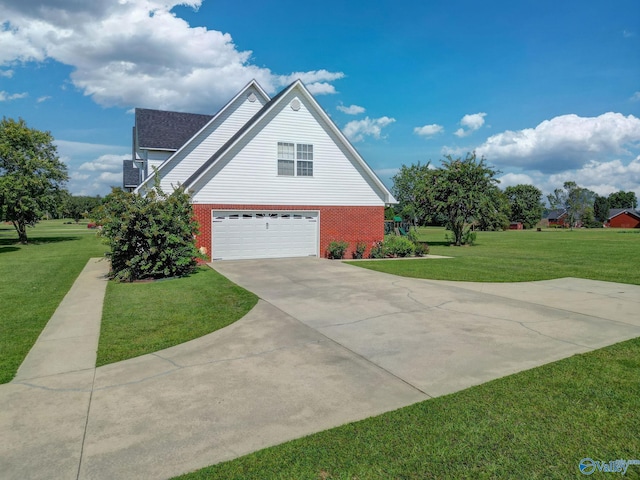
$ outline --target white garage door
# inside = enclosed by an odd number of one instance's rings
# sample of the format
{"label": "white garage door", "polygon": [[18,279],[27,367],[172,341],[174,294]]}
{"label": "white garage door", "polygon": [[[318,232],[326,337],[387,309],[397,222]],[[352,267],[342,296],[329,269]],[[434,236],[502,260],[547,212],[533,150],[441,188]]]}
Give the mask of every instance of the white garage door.
{"label": "white garage door", "polygon": [[318,249],[318,212],[310,211],[214,211],[212,221],[212,259],[242,259],[316,256]]}

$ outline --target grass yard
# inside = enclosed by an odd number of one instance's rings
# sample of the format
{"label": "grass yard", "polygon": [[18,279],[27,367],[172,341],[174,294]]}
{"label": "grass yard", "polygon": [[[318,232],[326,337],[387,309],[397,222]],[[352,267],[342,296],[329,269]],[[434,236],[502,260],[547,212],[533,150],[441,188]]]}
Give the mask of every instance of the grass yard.
{"label": "grass yard", "polygon": [[89,258],[104,256],[105,248],[96,237],[96,230],[89,230],[86,223],[65,225],[63,220],[42,221],[34,228],[28,229],[30,245],[17,244],[17,235],[12,225],[0,223],[0,288],[2,303],[0,310],[0,383],[7,383],[14,377],[17,370],[51,316],[87,262]]}
{"label": "grass yard", "polygon": [[[552,479],[584,478],[577,465],[585,456],[600,461],[640,459],[640,338],[570,358],[361,421],[341,426],[178,477],[183,480],[228,479],[368,479],[483,479],[487,478]],[[630,465],[624,478],[640,478],[640,465]],[[596,471],[592,478],[614,477],[619,474],[607,475]]]}
{"label": "grass yard", "polygon": [[540,232],[530,230],[497,232],[477,232],[477,244],[472,247],[449,247],[444,240],[445,228],[419,228],[419,239],[429,243],[431,254],[455,257],[450,259],[354,262],[357,266],[402,276],[444,280],[468,281],[505,282],[531,281],[567,277],[575,277],[640,285],[640,270],[637,255],[640,250],[640,230],[600,229],[577,230],[547,229]]}
{"label": "grass yard", "polygon": [[203,266],[194,274],[188,277],[145,283],[110,283],[107,288],[104,306],[97,360],[98,366],[161,350],[202,336],[224,327],[244,316],[258,302],[255,295],[239,287],[208,267]]}

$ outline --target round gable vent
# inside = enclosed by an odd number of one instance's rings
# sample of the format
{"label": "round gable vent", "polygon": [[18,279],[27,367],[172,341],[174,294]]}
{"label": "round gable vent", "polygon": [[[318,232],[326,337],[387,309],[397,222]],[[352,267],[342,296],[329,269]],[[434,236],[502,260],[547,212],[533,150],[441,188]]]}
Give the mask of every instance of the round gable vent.
{"label": "round gable vent", "polygon": [[255,102],[257,99],[254,93],[253,92],[249,94],[248,99],[249,102]]}
{"label": "round gable vent", "polygon": [[300,110],[301,106],[301,104],[299,100],[298,99],[294,99],[291,103],[290,105],[292,109],[292,110],[296,111]]}

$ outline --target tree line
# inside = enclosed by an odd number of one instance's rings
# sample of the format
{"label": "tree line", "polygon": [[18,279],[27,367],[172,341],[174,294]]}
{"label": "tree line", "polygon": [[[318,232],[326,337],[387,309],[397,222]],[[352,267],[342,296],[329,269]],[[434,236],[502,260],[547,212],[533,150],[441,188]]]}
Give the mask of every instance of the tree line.
{"label": "tree line", "polygon": [[[393,207],[393,213],[411,221],[415,226],[432,225],[443,225],[452,232],[451,242],[455,245],[467,244],[473,230],[505,230],[512,223],[521,223],[524,229],[532,228],[539,223],[546,208],[542,200],[544,194],[536,186],[524,184],[509,186],[502,190],[498,187],[499,181],[496,177],[499,171],[487,165],[485,158],[478,159],[475,153],[469,153],[463,158],[445,157],[438,169],[429,162],[413,164],[409,166],[403,165],[393,179],[393,193],[399,203]],[[570,226],[579,225],[590,227],[601,226],[608,217],[610,208],[637,208],[637,200],[634,192],[618,191],[604,198],[572,182],[565,182],[563,189],[557,189],[546,197],[551,209],[560,209],[567,215]]]}

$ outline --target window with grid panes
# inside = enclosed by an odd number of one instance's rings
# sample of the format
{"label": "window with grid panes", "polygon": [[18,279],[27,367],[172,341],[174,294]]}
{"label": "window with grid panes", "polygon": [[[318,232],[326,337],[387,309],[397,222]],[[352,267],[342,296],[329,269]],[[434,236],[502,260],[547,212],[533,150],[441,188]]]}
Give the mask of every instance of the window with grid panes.
{"label": "window with grid panes", "polygon": [[278,175],[283,176],[313,176],[313,144],[299,144],[284,142],[278,142]]}
{"label": "window with grid panes", "polygon": [[292,143],[278,142],[278,175],[289,176],[294,176],[295,150],[295,144]]}

